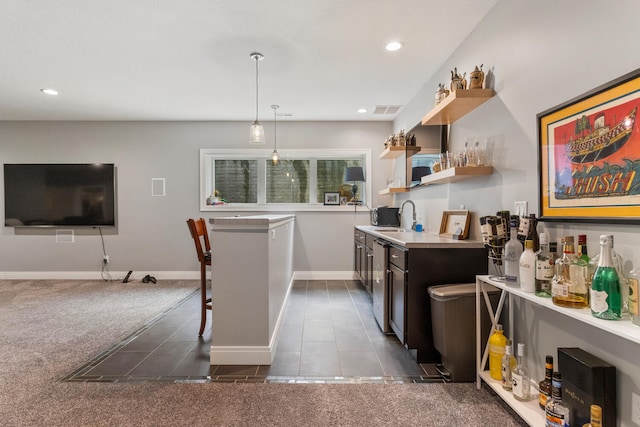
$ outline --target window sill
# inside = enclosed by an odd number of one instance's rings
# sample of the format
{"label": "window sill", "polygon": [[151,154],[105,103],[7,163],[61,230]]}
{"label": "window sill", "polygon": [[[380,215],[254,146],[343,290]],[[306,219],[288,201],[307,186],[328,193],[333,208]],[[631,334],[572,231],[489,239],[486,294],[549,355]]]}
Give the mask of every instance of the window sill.
{"label": "window sill", "polygon": [[342,212],[365,211],[369,211],[369,207],[365,205],[344,205],[338,206],[317,204],[311,205],[288,204],[252,205],[246,205],[229,203],[224,205],[214,205],[216,206],[207,205],[199,207],[201,212],[229,212],[233,211],[248,212]]}

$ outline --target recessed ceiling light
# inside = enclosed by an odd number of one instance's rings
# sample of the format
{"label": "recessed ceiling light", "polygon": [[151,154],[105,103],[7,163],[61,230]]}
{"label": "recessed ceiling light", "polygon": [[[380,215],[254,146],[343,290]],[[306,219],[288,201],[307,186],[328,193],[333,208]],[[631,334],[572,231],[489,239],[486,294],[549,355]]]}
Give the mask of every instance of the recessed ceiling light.
{"label": "recessed ceiling light", "polygon": [[396,51],[400,49],[404,46],[404,43],[400,41],[391,41],[393,42],[389,42],[385,47],[386,50],[389,51]]}
{"label": "recessed ceiling light", "polygon": [[53,89],[40,89],[40,91],[48,95],[50,95],[55,96],[59,94],[58,91],[57,91]]}
{"label": "recessed ceiling light", "polygon": [[367,112],[368,110],[365,108],[361,108],[357,110],[357,112],[362,114]]}

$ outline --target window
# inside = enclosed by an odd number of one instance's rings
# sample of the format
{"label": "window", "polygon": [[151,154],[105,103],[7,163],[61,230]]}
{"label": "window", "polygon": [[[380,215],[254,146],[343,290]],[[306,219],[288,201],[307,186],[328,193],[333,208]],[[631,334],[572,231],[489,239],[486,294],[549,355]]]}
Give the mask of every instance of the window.
{"label": "window", "polygon": [[309,203],[309,172],[310,160],[283,160],[277,165],[273,165],[271,160],[266,160],[266,203]]}
{"label": "window", "polygon": [[[231,206],[235,209],[248,210],[308,209],[331,210],[323,204],[325,192],[339,192],[342,198],[348,199],[351,195],[352,182],[344,183],[345,169],[350,166],[362,166],[366,171],[370,166],[370,150],[280,150],[281,160],[278,165],[273,165],[270,159],[271,151],[251,149],[239,150],[201,149],[201,210],[213,210]],[[369,191],[366,182],[359,183],[358,197],[366,203]]]}

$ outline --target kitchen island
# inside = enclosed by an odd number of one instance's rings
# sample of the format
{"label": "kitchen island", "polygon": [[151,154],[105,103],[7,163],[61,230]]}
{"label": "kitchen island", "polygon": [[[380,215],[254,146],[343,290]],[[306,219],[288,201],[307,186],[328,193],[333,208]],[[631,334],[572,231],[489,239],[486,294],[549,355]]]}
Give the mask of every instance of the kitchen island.
{"label": "kitchen island", "polygon": [[210,360],[211,365],[270,365],[273,359],[279,324],[284,313],[284,306],[293,276],[293,231],[295,215],[261,215],[210,218],[212,255],[211,271],[212,283],[212,334]]}

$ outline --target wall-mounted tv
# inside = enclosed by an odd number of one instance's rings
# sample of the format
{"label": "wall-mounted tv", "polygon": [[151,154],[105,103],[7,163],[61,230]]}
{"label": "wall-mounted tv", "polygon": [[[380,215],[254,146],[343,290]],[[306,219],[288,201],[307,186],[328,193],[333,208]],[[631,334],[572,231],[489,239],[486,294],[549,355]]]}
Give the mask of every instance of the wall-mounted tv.
{"label": "wall-mounted tv", "polygon": [[116,181],[114,164],[4,164],[4,202],[5,226],[13,227],[32,226],[115,226],[116,210]]}

